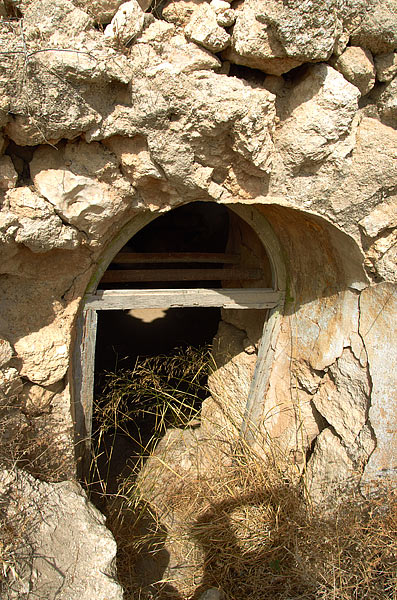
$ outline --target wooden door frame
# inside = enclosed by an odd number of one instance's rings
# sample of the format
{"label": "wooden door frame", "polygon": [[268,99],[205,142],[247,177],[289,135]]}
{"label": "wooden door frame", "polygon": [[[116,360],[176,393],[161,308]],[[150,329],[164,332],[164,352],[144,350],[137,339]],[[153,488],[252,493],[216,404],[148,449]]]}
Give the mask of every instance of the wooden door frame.
{"label": "wooden door frame", "polygon": [[279,242],[266,218],[254,206],[228,205],[226,206],[244,220],[255,232],[265,248],[270,263],[272,274],[272,288],[204,289],[103,290],[96,291],[97,286],[113,258],[135,234],[161,214],[153,213],[140,215],[127,224],[109,245],[100,259],[96,270],[87,288],[77,321],[72,370],[73,417],[75,424],[75,437],[77,458],[81,461],[82,469],[89,454],[92,419],[95,351],[98,310],[119,310],[139,308],[174,308],[215,306],[223,308],[240,310],[249,309],[268,309],[268,314],[259,345],[256,365],[241,428],[241,434],[249,443],[255,439],[255,433],[259,424],[273,360],[280,321],[279,317],[284,305],[286,282],[286,272]]}

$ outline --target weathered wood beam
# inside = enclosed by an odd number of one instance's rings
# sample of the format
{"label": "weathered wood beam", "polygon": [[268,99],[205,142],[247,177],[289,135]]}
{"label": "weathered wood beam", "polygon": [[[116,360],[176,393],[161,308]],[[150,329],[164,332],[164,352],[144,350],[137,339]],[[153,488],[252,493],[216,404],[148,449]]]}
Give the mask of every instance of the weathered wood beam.
{"label": "weathered wood beam", "polygon": [[140,308],[159,308],[163,309],[189,307],[219,307],[237,309],[263,309],[272,308],[278,304],[281,297],[280,293],[268,288],[209,289],[195,288],[197,289],[162,289],[140,290],[99,290],[94,294],[86,296],[85,308],[99,310],[124,310]]}
{"label": "weathered wood beam", "polygon": [[134,282],[173,281],[207,281],[230,280],[260,280],[263,276],[263,272],[259,269],[246,269],[228,268],[224,269],[210,268],[208,269],[163,269],[143,270],[139,269],[133,270],[107,270],[101,279],[101,283]]}
{"label": "weathered wood beam", "polygon": [[144,264],[157,263],[155,264],[168,263],[213,263],[234,264],[238,264],[240,260],[240,255],[236,254],[220,253],[197,253],[179,252],[157,253],[143,253],[119,252],[112,261],[113,264],[132,264],[137,263]]}

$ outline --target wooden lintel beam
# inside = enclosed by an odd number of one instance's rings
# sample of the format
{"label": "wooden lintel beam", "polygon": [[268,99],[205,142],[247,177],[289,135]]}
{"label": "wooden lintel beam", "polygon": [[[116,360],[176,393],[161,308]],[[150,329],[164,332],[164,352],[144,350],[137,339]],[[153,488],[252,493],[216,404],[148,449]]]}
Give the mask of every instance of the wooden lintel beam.
{"label": "wooden lintel beam", "polygon": [[133,270],[107,270],[100,281],[104,283],[133,282],[184,281],[203,281],[238,280],[260,280],[263,276],[263,272],[259,269],[249,269],[227,268],[223,269],[213,268],[203,269],[163,269],[143,270],[139,269]]}
{"label": "wooden lintel beam", "polygon": [[162,289],[140,290],[100,290],[86,297],[85,308],[99,310],[129,310],[139,308],[160,308],[164,309],[190,307],[219,307],[237,309],[265,309],[275,307],[281,300],[281,293],[268,288],[208,289],[197,288],[193,289]]}
{"label": "wooden lintel beam", "polygon": [[145,253],[119,252],[112,261],[113,264],[143,264],[182,263],[211,263],[238,264],[240,260],[240,255],[236,254],[224,253],[173,252],[163,253]]}

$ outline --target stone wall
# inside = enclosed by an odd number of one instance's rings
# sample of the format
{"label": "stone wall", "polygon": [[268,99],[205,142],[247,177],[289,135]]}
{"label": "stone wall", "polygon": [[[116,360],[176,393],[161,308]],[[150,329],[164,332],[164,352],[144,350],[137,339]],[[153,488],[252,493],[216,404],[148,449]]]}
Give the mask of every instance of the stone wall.
{"label": "stone wall", "polygon": [[18,412],[33,436],[45,428],[49,446],[65,459],[55,470],[59,479],[74,477],[73,444],[68,377],[75,322],[85,290],[106,248],[126,223],[146,212],[159,213],[187,202],[203,201],[254,206],[266,216],[280,242],[287,270],[288,287],[261,426],[282,449],[297,458],[310,448],[309,471],[314,477],[315,488],[358,473],[367,479],[396,475],[395,461],[396,333],[395,329],[397,221],[396,200],[397,163],[396,159],[397,13],[395,0],[260,1],[170,0],[151,13],[146,1],[23,0],[8,4],[0,22],[0,216],[1,270],[0,363],[4,402]]}

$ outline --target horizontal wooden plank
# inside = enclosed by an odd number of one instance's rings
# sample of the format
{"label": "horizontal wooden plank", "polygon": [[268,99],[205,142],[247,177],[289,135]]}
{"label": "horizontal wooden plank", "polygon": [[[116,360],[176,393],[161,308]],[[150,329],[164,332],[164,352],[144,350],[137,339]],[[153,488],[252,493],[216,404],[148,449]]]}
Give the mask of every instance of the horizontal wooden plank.
{"label": "horizontal wooden plank", "polygon": [[114,264],[146,264],[152,263],[156,264],[169,263],[213,263],[234,264],[238,264],[240,260],[240,255],[227,253],[189,253],[185,252],[151,253],[142,253],[120,252],[115,257],[112,262]]}
{"label": "horizontal wooden plank", "polygon": [[139,269],[133,270],[107,270],[100,281],[104,283],[129,282],[182,281],[207,281],[230,280],[260,280],[263,276],[263,272],[259,269],[244,269],[232,268],[220,269],[214,268],[202,269],[163,269],[143,270]]}
{"label": "horizontal wooden plank", "polygon": [[99,310],[126,310],[140,308],[160,308],[164,309],[171,308],[196,307],[219,307],[237,309],[261,309],[272,308],[280,302],[281,298],[280,292],[265,288],[209,289],[196,288],[194,289],[163,289],[141,290],[99,290],[94,294],[86,296],[85,308]]}

